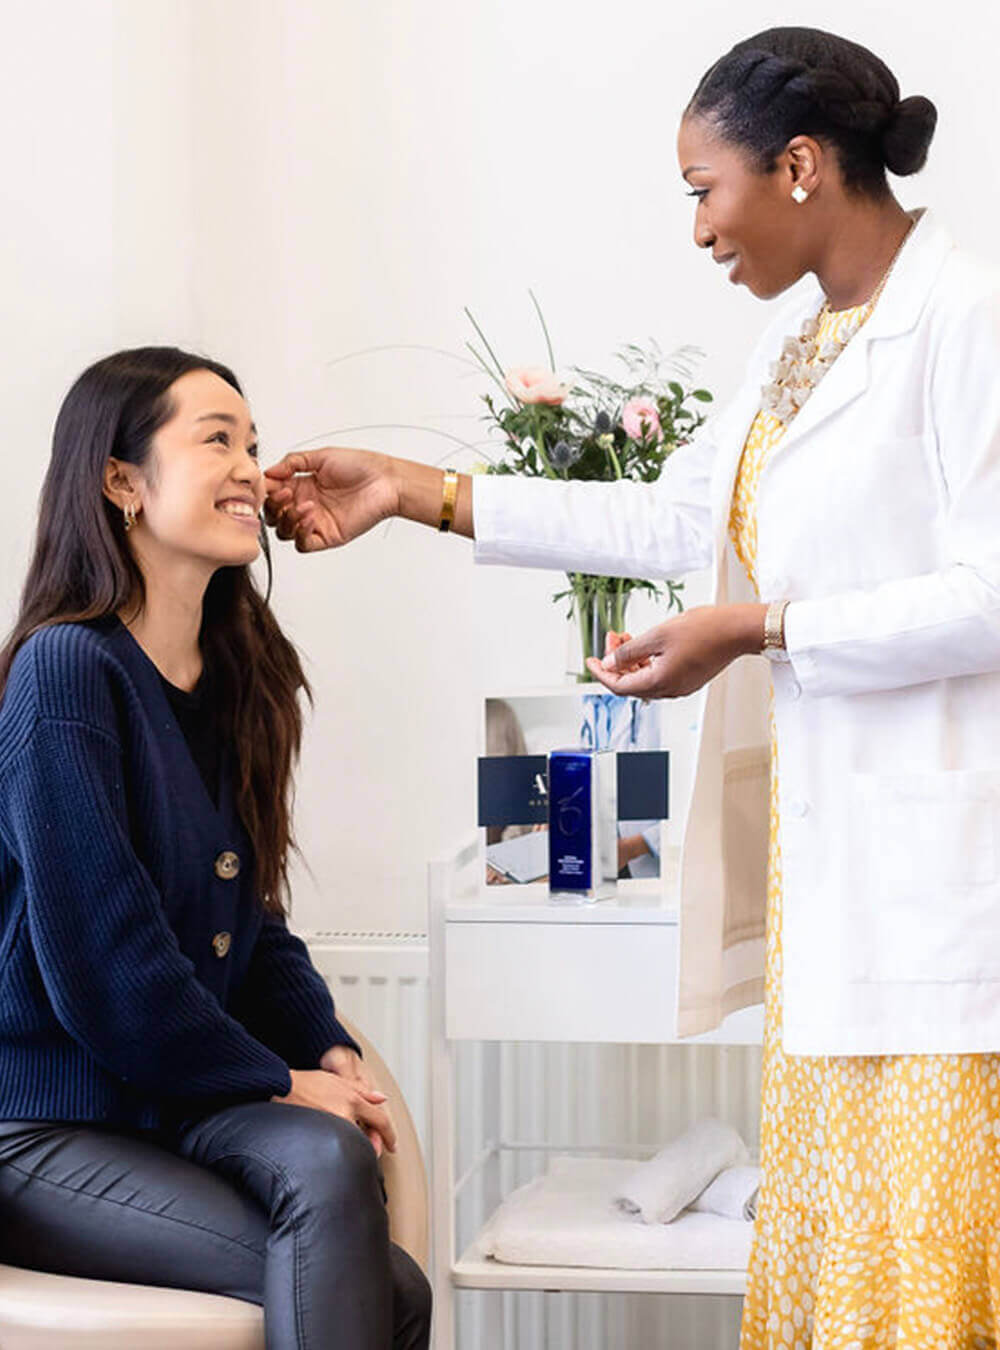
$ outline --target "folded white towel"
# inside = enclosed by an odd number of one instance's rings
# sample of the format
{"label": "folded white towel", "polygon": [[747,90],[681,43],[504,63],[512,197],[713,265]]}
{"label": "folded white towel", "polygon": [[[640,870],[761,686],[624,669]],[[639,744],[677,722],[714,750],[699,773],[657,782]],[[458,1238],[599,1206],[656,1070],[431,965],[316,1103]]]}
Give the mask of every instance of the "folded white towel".
{"label": "folded white towel", "polygon": [[481,1233],[476,1246],[478,1254],[501,1262],[518,1264],[643,1269],[746,1270],[754,1230],[750,1224],[709,1214],[686,1212],[670,1225],[648,1225],[628,1220],[610,1204],[610,1197],[638,1164],[635,1160],[576,1158],[554,1158],[549,1174],[534,1180],[507,1197]]}
{"label": "folded white towel", "polygon": [[721,1217],[751,1221],[755,1221],[760,1183],[760,1168],[752,1166],[735,1166],[723,1170],[689,1207],[693,1211],[715,1214]]}
{"label": "folded white towel", "polygon": [[747,1149],[739,1135],[733,1128],[715,1119],[706,1119],[696,1124],[645,1163],[641,1164],[622,1186],[615,1196],[615,1203],[625,1212],[639,1215],[644,1223],[669,1223],[703,1191],[724,1169],[748,1162]]}

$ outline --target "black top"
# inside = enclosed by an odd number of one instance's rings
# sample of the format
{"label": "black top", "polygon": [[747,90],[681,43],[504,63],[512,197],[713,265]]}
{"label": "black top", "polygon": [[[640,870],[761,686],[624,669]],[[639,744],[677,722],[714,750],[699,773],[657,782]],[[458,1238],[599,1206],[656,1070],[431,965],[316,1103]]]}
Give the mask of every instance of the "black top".
{"label": "black top", "polygon": [[211,800],[218,805],[221,752],[221,742],[216,702],[213,696],[208,674],[204,671],[193,691],[186,691],[173,684],[160,674],[163,688]]}

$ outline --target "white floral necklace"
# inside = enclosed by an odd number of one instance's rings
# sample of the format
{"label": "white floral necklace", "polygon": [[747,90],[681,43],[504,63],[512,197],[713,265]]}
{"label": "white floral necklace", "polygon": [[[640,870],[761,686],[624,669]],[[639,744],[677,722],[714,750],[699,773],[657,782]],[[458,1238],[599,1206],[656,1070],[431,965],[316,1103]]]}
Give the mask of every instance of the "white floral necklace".
{"label": "white floral necklace", "polygon": [[780,422],[786,426],[793,420],[850,341],[868,319],[883,291],[893,267],[915,223],[912,221],[870,299],[854,311],[836,335],[819,341],[824,319],[834,312],[826,299],[817,314],[806,320],[798,337],[785,338],[779,359],[769,366],[770,382],[762,387],[761,410],[769,412]]}

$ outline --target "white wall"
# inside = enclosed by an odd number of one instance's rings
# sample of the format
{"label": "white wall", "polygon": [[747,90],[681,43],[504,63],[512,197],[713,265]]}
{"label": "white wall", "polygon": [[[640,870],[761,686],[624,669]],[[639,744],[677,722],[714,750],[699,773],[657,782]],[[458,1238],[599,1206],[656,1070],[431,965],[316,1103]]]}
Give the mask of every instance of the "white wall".
{"label": "white wall", "polygon": [[[390,344],[426,344],[462,354],[469,303],[510,365],[544,356],[526,290],[533,286],[544,305],[561,362],[605,365],[618,343],[653,335],[665,346],[694,341],[709,352],[702,378],[725,395],[766,312],[691,248],[692,203],[684,198],[672,149],[677,116],[703,69],[735,39],[798,14],[754,0],[740,8],[710,0],[695,8],[649,0],[585,6],[565,0],[462,0],[265,3],[261,0],[44,0],[31,6],[0,0],[0,112],[8,132],[0,188],[4,319],[0,340],[5,397],[0,404],[2,619],[13,613],[51,426],[62,394],[81,366],[114,347],[155,340],[185,343],[232,363],[246,386],[268,459],[299,443],[363,444],[435,462],[457,458],[436,429],[475,441],[483,380],[458,361],[419,351],[354,352]],[[491,689],[561,682],[566,646],[561,613],[548,602],[558,577],[472,567],[468,546],[396,522],[341,554],[278,558],[275,607],[307,655],[317,698],[299,785],[300,836],[312,875],[299,868],[295,922],[307,928],[422,929],[425,860],[474,825],[474,752],[480,695]],[[942,8],[906,0],[843,0],[836,27],[887,57],[905,89],[934,97],[942,116],[929,170],[899,188],[903,203],[936,206],[967,245],[991,252],[999,194],[990,154],[998,13],[968,0]]]}
{"label": "white wall", "polygon": [[[110,93],[112,24],[108,5],[92,0],[68,7],[42,1],[29,12],[11,4],[0,10],[0,125],[4,126],[0,195],[0,389],[0,464],[3,480],[0,552],[5,617],[13,600],[32,530],[35,504],[46,461],[51,427],[62,390],[92,354],[113,340],[113,320],[107,301],[111,276],[113,125]],[[86,49],[88,61],[76,59]]]}

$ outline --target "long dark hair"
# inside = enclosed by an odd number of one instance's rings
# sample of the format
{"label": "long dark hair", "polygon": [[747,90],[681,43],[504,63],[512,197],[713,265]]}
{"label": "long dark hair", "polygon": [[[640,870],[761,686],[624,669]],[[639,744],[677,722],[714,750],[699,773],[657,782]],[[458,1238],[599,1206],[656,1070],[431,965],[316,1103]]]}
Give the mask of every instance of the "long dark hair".
{"label": "long dark hair", "polygon": [[[176,411],[169,389],[182,374],[208,369],[243,394],[234,372],[218,362],[171,347],[146,347],[116,352],[84,370],[66,395],[55,422],[51,458],[40,498],[37,535],[15,625],[0,653],[0,698],[5,689],[14,655],[31,634],[51,624],[92,621],[118,612],[146,595],[142,573],[126,541],[122,514],[103,494],[104,471],[110,457],[142,467],[151,454],[153,436]],[[276,915],[286,912],[288,858],[294,842],[291,824],[292,774],[303,732],[299,694],[311,695],[296,649],[282,632],[264,596],[259,593],[248,566],[220,567],[211,579],[204,598],[200,644],[218,708],[224,742],[234,748],[237,764],[237,804],[256,853],[256,889],[265,908]],[[270,576],[266,534],[261,533]]]}
{"label": "long dark hair", "polygon": [[747,150],[759,172],[771,171],[779,154],[795,135],[811,135],[835,147],[846,188],[879,199],[890,193],[885,171],[908,176],[924,167],[938,115],[932,102],[920,95],[901,99],[898,81],[886,64],[864,46],[820,30],[796,26],[769,29],[738,43],[709,69],[696,89],[685,113],[707,118],[722,138]]}

